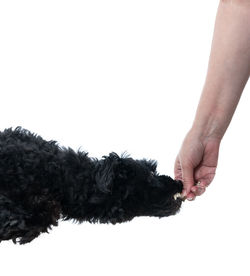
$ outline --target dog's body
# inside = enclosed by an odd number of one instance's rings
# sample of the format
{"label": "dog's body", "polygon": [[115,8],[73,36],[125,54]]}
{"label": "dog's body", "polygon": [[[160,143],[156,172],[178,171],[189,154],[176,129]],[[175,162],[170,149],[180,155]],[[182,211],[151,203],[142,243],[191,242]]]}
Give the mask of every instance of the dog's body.
{"label": "dog's body", "polygon": [[12,239],[16,243],[17,238],[20,244],[30,242],[42,232],[48,232],[52,225],[56,226],[60,217],[64,220],[73,219],[79,222],[87,221],[113,224],[131,220],[136,216],[156,216],[161,217],[177,214],[183,199],[175,196],[182,192],[183,185],[181,181],[175,181],[170,176],[160,175],[156,172],[157,163],[153,160],[136,160],[123,156],[119,157],[114,151],[100,160],[88,157],[88,152],[76,152],[72,149],[58,146],[56,141],[47,141],[27,130],[18,127],[13,130],[9,128],[0,133],[0,241]]}

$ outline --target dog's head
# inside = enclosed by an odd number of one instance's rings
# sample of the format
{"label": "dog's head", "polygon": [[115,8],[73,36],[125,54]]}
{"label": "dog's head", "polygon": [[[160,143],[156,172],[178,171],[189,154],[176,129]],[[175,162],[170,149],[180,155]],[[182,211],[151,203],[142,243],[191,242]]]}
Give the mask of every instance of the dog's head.
{"label": "dog's head", "polygon": [[181,194],[183,187],[183,182],[174,180],[170,177],[165,175],[153,175],[148,185],[148,195],[146,200],[145,209],[145,215],[162,217],[176,214],[179,210],[181,206],[183,199],[181,198]]}
{"label": "dog's head", "polygon": [[99,162],[98,170],[96,174],[96,184],[100,192],[107,195],[102,197],[102,198],[114,203],[118,206],[125,217],[130,218],[136,216],[156,216],[160,217],[174,215],[180,208],[182,201],[180,194],[183,188],[182,182],[173,180],[171,177],[164,175],[160,175],[156,172],[157,162],[154,160],[135,160],[126,156],[120,157],[116,153],[112,153],[108,156],[104,156],[104,159]]}

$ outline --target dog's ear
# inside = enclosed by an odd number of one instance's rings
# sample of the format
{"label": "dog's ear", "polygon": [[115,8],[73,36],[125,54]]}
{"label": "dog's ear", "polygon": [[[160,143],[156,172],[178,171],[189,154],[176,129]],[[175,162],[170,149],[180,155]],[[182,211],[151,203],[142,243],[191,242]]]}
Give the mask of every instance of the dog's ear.
{"label": "dog's ear", "polygon": [[110,156],[103,156],[104,159],[101,159],[98,163],[97,169],[95,177],[96,183],[97,189],[104,193],[108,193],[112,192],[113,182],[114,182],[115,174],[117,166],[119,163],[120,157],[115,153],[113,152],[108,155]]}
{"label": "dog's ear", "polygon": [[157,162],[156,160],[143,158],[142,160],[136,160],[136,161],[141,163],[144,166],[149,169],[152,174],[157,174],[157,170],[156,172],[157,166]]}

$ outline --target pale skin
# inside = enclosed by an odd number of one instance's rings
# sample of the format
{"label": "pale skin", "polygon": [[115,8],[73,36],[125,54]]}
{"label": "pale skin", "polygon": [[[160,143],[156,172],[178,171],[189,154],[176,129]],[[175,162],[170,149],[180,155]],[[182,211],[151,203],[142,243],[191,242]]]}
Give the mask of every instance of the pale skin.
{"label": "pale skin", "polygon": [[219,3],[214,27],[214,31],[206,77],[193,123],[185,137],[175,161],[174,170],[175,179],[179,179],[183,181],[184,187],[182,194],[183,199],[193,200],[198,196],[203,194],[208,186],[214,179],[218,162],[220,143],[230,123],[250,74],[250,0],[221,0]]}

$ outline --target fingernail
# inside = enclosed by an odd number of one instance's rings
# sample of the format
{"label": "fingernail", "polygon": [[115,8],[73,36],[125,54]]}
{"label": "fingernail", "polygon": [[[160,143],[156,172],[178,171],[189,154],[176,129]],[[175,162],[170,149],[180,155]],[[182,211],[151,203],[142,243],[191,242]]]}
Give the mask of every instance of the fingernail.
{"label": "fingernail", "polygon": [[190,201],[194,200],[194,198],[193,197],[189,197],[189,198],[186,199]]}

